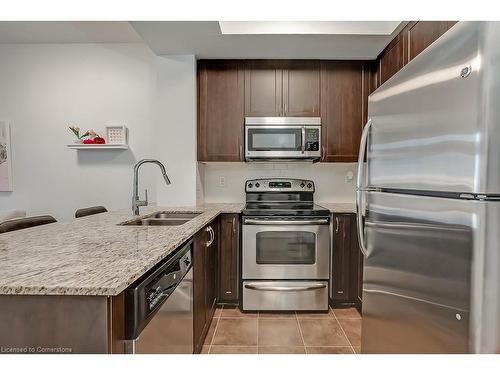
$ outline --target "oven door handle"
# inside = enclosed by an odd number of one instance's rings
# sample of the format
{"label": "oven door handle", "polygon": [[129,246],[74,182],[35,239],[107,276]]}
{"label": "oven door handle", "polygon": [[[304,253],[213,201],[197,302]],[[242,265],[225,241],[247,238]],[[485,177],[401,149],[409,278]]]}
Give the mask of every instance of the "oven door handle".
{"label": "oven door handle", "polygon": [[271,220],[249,219],[249,218],[244,220],[244,224],[257,225],[320,225],[329,224],[329,219],[325,218],[320,219],[300,220]]}
{"label": "oven door handle", "polygon": [[264,286],[256,284],[251,283],[245,285],[244,284],[245,288],[253,290],[262,291],[279,291],[284,292],[307,291],[320,289],[324,289],[328,286],[325,284],[315,284],[304,286]]}

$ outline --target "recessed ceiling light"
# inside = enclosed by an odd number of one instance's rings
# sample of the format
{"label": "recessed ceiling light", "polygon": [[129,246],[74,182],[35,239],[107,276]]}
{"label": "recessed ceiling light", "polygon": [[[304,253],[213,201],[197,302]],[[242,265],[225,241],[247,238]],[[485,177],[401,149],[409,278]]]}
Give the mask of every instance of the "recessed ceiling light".
{"label": "recessed ceiling light", "polygon": [[218,21],[222,34],[227,35],[274,34],[274,35],[283,34],[319,34],[330,35],[334,34],[341,35],[390,35],[397,27],[401,21]]}

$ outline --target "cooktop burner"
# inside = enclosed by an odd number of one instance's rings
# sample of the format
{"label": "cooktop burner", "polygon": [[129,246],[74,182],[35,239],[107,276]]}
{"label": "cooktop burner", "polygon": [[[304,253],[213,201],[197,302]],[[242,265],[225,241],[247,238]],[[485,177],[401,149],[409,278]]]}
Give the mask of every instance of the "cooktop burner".
{"label": "cooktop burner", "polygon": [[274,178],[272,179],[257,179],[247,181],[245,186],[246,192],[246,206],[243,211],[243,215],[250,216],[330,216],[329,210],[312,202],[315,189],[313,181],[298,179]]}

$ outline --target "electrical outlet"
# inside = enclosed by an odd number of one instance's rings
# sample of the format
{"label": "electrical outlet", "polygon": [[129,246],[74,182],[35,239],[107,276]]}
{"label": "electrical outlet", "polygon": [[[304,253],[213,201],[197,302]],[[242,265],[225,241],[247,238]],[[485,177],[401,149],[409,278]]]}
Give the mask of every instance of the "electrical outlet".
{"label": "electrical outlet", "polygon": [[352,182],[354,175],[352,171],[348,171],[345,176],[345,183],[347,184]]}
{"label": "electrical outlet", "polygon": [[219,186],[222,187],[226,187],[226,177],[224,176],[219,176]]}

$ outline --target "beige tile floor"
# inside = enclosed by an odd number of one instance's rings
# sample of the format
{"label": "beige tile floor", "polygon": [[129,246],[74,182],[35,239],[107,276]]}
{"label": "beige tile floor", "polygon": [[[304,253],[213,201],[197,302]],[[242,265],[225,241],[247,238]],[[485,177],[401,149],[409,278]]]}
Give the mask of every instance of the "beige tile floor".
{"label": "beige tile floor", "polygon": [[351,354],[360,352],[361,326],[361,317],[355,308],[339,309],[332,309],[327,313],[303,313],[299,312],[283,313],[242,313],[238,308],[230,307],[226,307],[217,309],[202,350],[206,354],[255,354],[259,353],[278,354]]}

